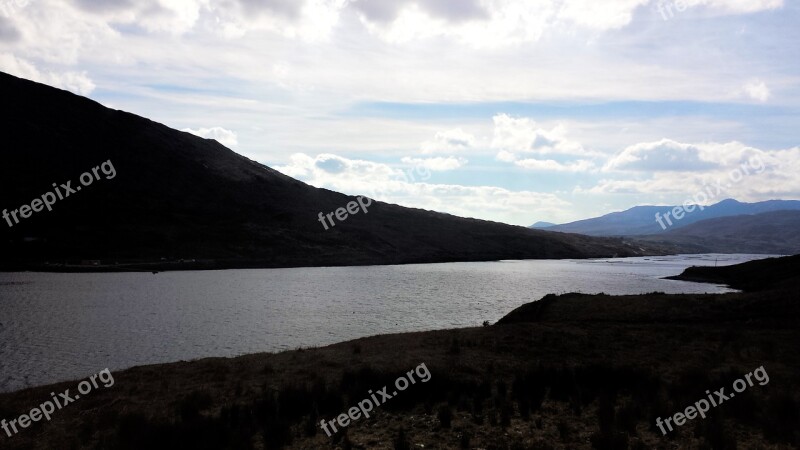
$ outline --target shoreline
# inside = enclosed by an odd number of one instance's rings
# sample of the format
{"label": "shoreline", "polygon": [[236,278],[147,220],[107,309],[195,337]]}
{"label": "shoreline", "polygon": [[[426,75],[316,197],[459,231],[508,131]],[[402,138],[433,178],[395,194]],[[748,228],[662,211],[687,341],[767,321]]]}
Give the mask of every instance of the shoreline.
{"label": "shoreline", "polygon": [[[551,260],[555,261],[572,260],[617,259],[717,254],[718,253],[655,253],[651,254],[631,255],[610,255],[555,258],[551,257],[531,258],[508,258],[493,256],[470,258],[453,258],[404,260],[380,262],[374,261],[353,261],[309,263],[279,263],[263,260],[236,260],[188,259],[169,261],[136,261],[117,264],[57,264],[37,263],[10,265],[0,265],[0,272],[8,273],[21,272],[50,273],[137,273],[226,270],[251,269],[279,269],[302,268],[396,266],[422,264],[436,264],[474,262],[527,261]],[[719,253],[719,255],[752,255],[765,256],[761,259],[777,257],[773,254]],[[706,282],[702,279],[678,278],[684,275],[664,278],[686,281]]]}

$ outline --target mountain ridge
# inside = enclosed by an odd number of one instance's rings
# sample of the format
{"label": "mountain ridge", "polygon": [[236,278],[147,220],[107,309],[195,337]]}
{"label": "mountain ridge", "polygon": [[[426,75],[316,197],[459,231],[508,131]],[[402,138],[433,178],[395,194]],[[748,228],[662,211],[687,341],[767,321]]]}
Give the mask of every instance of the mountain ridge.
{"label": "mountain ridge", "polygon": [[[597,217],[544,228],[544,230],[585,234],[592,236],[637,236],[661,234],[685,227],[704,220],[716,218],[758,214],[768,212],[786,210],[800,210],[800,200],[771,200],[753,203],[745,203],[732,199],[726,199],[712,205],[706,206],[688,205],[697,207],[691,212],[687,212],[680,221],[673,218],[668,220],[663,216],[677,208],[685,208],[681,206],[664,206],[642,205],[634,207],[624,211],[614,212]],[[661,215],[663,225],[659,225],[656,214]]]}
{"label": "mountain ridge", "polygon": [[325,231],[317,216],[348,206],[356,197],[312,187],[238,154],[216,142],[185,133],[131,113],[109,109],[92,100],[71,93],[0,73],[0,92],[6,100],[2,106],[8,127],[6,161],[0,172],[8,187],[0,193],[0,208],[14,209],[44,195],[53,183],[73,180],[105,161],[113,162],[116,178],[102,181],[58,202],[51,211],[37,212],[21,223],[0,232],[0,268],[7,270],[128,270],[388,264],[514,259],[603,257],[666,253],[669,249],[643,247],[621,239],[567,235],[410,208],[374,201],[365,214],[355,215]]}

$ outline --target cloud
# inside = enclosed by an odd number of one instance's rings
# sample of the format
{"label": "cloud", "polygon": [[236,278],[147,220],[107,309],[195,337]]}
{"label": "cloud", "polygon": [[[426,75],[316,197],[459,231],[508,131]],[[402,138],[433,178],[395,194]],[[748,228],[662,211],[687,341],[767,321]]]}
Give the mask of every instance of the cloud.
{"label": "cloud", "polygon": [[[149,85],[184,83],[201,90],[214,83],[228,83],[227,91],[252,87],[252,96],[271,97],[273,87],[314,96],[284,98],[279,101],[346,105],[355,101],[448,102],[558,101],[564,99],[598,100],[661,99],[728,101],[746,79],[725,69],[725,78],[717,74],[729,61],[697,71],[692,58],[669,59],[674,52],[688,50],[689,36],[665,40],[653,35],[611,33],[604,38],[626,50],[618,52],[587,48],[587,40],[598,39],[603,29],[616,30],[628,20],[638,20],[636,1],[590,2],[574,0],[424,0],[108,0],[36,0],[8,20],[18,36],[11,51],[37,65],[56,64],[89,70],[93,77],[104,76],[107,88],[126,89]],[[768,42],[754,39],[729,56],[735,61],[739,51],[758,55],[752,47],[769,46]],[[423,45],[393,45],[399,42],[431,38]],[[664,90],[658,87],[673,79],[685,80]],[[751,8],[748,2],[731,2],[734,9]],[[790,84],[776,74],[770,78],[783,87]],[[714,46],[708,41],[695,41],[695,46]],[[270,71],[271,63],[285,65]],[[757,2],[760,8],[776,4]],[[523,44],[539,42],[534,48]],[[729,3],[717,2],[717,9]]]}
{"label": "cloud", "polygon": [[79,72],[69,71],[65,72],[45,71],[41,71],[33,64],[23,59],[8,53],[0,53],[0,71],[23,78],[52,86],[58,88],[68,90],[81,95],[88,95],[95,89],[95,85],[85,72]]}
{"label": "cloud", "polygon": [[[782,8],[784,4],[784,0],[685,0],[688,6],[704,6],[722,12],[732,14],[745,14]],[[661,0],[653,0],[657,2]]]}
{"label": "cloud", "polygon": [[627,25],[631,22],[634,13],[637,8],[647,4],[651,0],[625,0],[607,1],[585,0],[565,0],[556,17],[596,30],[618,29]]}
{"label": "cloud", "polygon": [[[672,170],[658,170],[636,173],[636,179],[610,178],[601,180],[590,188],[576,188],[574,193],[587,194],[630,194],[662,197],[680,201],[699,192],[713,192],[716,200],[730,197],[745,201],[759,201],[780,198],[800,198],[800,178],[795,174],[800,173],[800,148],[796,147],[782,150],[763,150],[748,146],[739,142],[719,143],[685,144],[667,140],[669,148],[693,149],[687,160],[677,160]],[[701,161],[714,161],[702,171],[688,162],[695,157]],[[640,144],[630,148],[654,148],[653,144]],[[635,165],[641,161],[631,160]]]}
{"label": "cloud", "polygon": [[322,155],[316,159],[315,164],[316,167],[328,173],[336,174],[344,172],[346,169],[346,161],[334,155]]}
{"label": "cloud", "polygon": [[[478,47],[491,47],[537,41],[548,31],[574,26],[597,31],[616,30],[630,24],[638,8],[662,0],[616,0],[608,3],[589,0],[268,0],[76,0],[71,2],[14,0],[18,3],[22,1],[41,10],[66,7],[80,11],[83,15],[69,14],[70,18],[98,25],[97,18],[107,25],[132,25],[151,32],[181,35],[198,31],[202,28],[214,28],[227,36],[241,36],[252,30],[272,30],[289,37],[312,40],[326,39],[341,20],[343,12],[360,18],[370,32],[392,42],[444,36]],[[689,6],[707,6],[710,10],[733,14],[745,14],[783,7],[783,0],[685,0]],[[74,28],[85,28],[81,23]]]}
{"label": "cloud", "polygon": [[525,159],[514,161],[514,164],[518,166],[526,169],[538,171],[561,172],[571,172],[575,173],[580,172],[588,172],[594,170],[596,167],[592,161],[586,160],[580,160],[569,163],[563,163],[552,160]]}
{"label": "cloud", "polygon": [[107,0],[99,2],[92,0],[74,0],[74,2],[79,8],[92,13],[98,13],[119,12],[134,8],[135,4],[133,0]]}
{"label": "cloud", "polygon": [[[274,167],[281,172],[315,186],[326,188],[352,195],[366,195],[375,199],[405,206],[445,212],[465,217],[474,217],[521,225],[528,225],[533,214],[551,217],[572,217],[571,205],[554,194],[528,191],[514,191],[492,186],[468,186],[420,182],[414,175],[410,176],[401,169],[384,164],[363,160],[354,160],[331,154],[322,154],[315,157],[304,154],[293,154],[288,165]],[[338,161],[332,171],[327,162],[334,159]],[[319,161],[326,161],[321,168]]]}
{"label": "cloud", "polygon": [[771,94],[770,90],[767,86],[763,81],[752,81],[743,86],[742,90],[743,90],[744,95],[754,100],[764,103],[770,98]]}
{"label": "cloud", "polygon": [[228,3],[238,4],[243,7],[243,12],[249,15],[256,14],[274,15],[275,14],[289,18],[295,19],[299,19],[303,8],[303,2],[295,0],[237,0]]}
{"label": "cloud", "polygon": [[475,137],[459,128],[450,130],[437,132],[432,140],[425,141],[421,145],[421,151],[426,154],[435,153],[449,153],[456,152],[468,149],[474,146],[475,142]]}
{"label": "cloud", "polygon": [[318,42],[328,40],[333,29],[339,24],[341,13],[347,4],[348,0],[210,0],[208,7],[210,15],[203,24],[208,28],[217,31],[229,38],[239,38],[249,33],[265,30],[277,33],[289,39],[297,39],[308,42]]}
{"label": "cloud", "polygon": [[401,159],[403,163],[421,167],[434,171],[448,171],[457,169],[467,164],[468,160],[451,156],[449,157],[419,158],[405,157]]}
{"label": "cloud", "polygon": [[666,172],[683,172],[702,171],[718,167],[717,163],[701,158],[702,151],[695,145],[683,144],[666,139],[657,142],[643,143],[630,146],[614,157],[606,164],[605,169],[610,170]]}
{"label": "cloud", "polygon": [[[192,31],[198,23],[201,15],[212,3],[208,0],[105,0],[101,1],[89,0],[75,0],[73,3],[80,12],[87,13],[82,17],[87,21],[100,21],[110,25],[133,25],[149,32],[177,35],[181,35]],[[45,0],[36,0],[40,2]]]}
{"label": "cloud", "polygon": [[487,12],[479,0],[460,0],[456,2],[449,0],[428,0],[421,2],[414,2],[398,0],[356,0],[351,3],[353,9],[357,10],[366,20],[379,23],[389,23],[397,19],[404,10],[418,7],[433,17],[456,23],[473,19],[487,19]]}
{"label": "cloud", "polygon": [[210,128],[201,128],[196,130],[189,128],[185,128],[181,130],[206,139],[213,139],[225,146],[230,148],[238,146],[238,140],[236,132],[219,127],[212,127]]}
{"label": "cloud", "polygon": [[300,152],[290,156],[290,163],[284,166],[278,166],[274,168],[289,176],[309,182],[316,182],[315,186],[324,187],[321,185],[344,185],[354,188],[368,190],[373,183],[390,182],[397,180],[402,176],[402,170],[390,167],[389,165],[363,160],[348,159],[334,154],[319,154],[315,158]]}
{"label": "cloud", "polygon": [[[351,2],[352,8],[358,12],[370,31],[388,41],[396,43],[444,36],[481,48],[489,48],[538,41],[548,32],[576,26],[591,31],[605,31],[621,29],[631,23],[637,10],[650,4],[656,5],[664,0],[617,0],[604,2],[591,0],[465,0],[457,2],[450,0],[357,0]],[[687,6],[706,6],[710,11],[726,14],[744,14],[775,9],[783,6],[783,0],[684,0]]]}
{"label": "cloud", "polygon": [[500,151],[503,156],[498,155],[498,159],[508,160],[512,154],[525,154],[548,155],[556,154],[567,155],[593,156],[598,154],[587,150],[579,143],[566,138],[567,128],[563,125],[559,125],[549,130],[541,128],[530,118],[515,118],[505,114],[498,114],[493,117],[494,126],[493,137],[491,147]]}
{"label": "cloud", "polygon": [[21,37],[20,33],[12,21],[5,17],[0,16],[0,43],[5,42],[11,43],[17,41]]}
{"label": "cloud", "polygon": [[[531,118],[515,118],[503,113],[493,116],[494,129],[491,147],[498,151],[495,160],[512,163],[518,167],[534,171],[565,172],[589,172],[596,169],[595,163],[586,157],[597,157],[603,154],[585,149],[580,143],[567,138],[567,128],[563,125],[558,125],[551,129],[540,128]],[[533,158],[529,155],[541,156],[548,155],[560,155],[562,160]],[[585,158],[568,161],[562,161],[566,159],[574,159],[576,156]]]}
{"label": "cloud", "polygon": [[[554,20],[558,9],[554,0],[527,1],[523,0],[483,0],[479,5],[473,0],[448,4],[445,0],[433,2],[416,2],[412,0],[392,0],[395,4],[390,8],[374,10],[371,15],[361,10],[363,22],[371,33],[390,43],[402,43],[416,40],[443,37],[478,48],[493,48],[501,46],[537,41]],[[358,8],[358,2],[353,2],[354,8]]]}

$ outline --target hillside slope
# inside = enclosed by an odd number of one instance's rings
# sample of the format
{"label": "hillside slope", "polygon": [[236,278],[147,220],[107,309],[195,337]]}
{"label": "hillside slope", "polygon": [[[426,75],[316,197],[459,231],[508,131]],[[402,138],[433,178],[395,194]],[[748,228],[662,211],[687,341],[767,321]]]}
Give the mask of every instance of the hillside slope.
{"label": "hillside slope", "polygon": [[691,252],[704,253],[742,253],[791,255],[800,253],[800,211],[777,211],[766,213],[709,219],[664,233],[651,236],[637,236],[637,240],[658,245],[674,245]]}
{"label": "hillside slope", "polygon": [[[235,153],[215,141],[202,139],[129,113],[108,109],[93,101],[63,91],[0,73],[0,91],[5,126],[0,207],[12,211],[54,190],[53,184],[71,182],[74,189],[81,174],[109,161],[117,175],[108,180],[102,171],[98,180],[52,205],[52,211],[39,211],[10,228],[4,220],[0,229],[0,269],[45,268],[52,271],[74,267],[82,260],[91,260],[104,270],[115,263],[158,263],[161,268],[279,267],[294,266],[372,264],[534,258],[572,258],[650,253],[659,251],[632,247],[618,239],[599,239],[558,234],[374,202],[368,209],[325,231],[317,216],[347,206],[354,198],[324,189],[314,188]],[[182,258],[192,263],[170,264]]]}

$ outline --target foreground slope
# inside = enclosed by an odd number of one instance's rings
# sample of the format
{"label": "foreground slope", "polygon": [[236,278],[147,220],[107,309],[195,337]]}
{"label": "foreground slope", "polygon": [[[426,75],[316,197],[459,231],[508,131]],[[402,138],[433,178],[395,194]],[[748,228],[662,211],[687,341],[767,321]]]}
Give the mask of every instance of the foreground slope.
{"label": "foreground slope", "polygon": [[[557,234],[375,202],[367,209],[326,231],[318,220],[318,213],[330,213],[355,199],[329,190],[314,188],[235,153],[215,141],[200,138],[60,90],[0,73],[0,91],[5,130],[0,177],[3,181],[0,208],[14,210],[54,189],[52,183],[78,185],[79,175],[109,160],[117,173],[112,179],[101,179],[56,203],[52,212],[41,211],[11,227],[0,221],[0,268],[46,267],[51,270],[83,260],[100,260],[99,265],[160,261],[161,268],[266,267],[312,265],[376,264],[532,258],[572,258],[653,253],[657,250],[629,246],[619,239],[598,239]],[[180,259],[196,261],[171,264]]]}
{"label": "foreground slope", "polygon": [[[94,392],[59,411],[50,422],[39,422],[10,438],[0,434],[0,447],[12,449],[280,449],[340,449],[479,448],[499,450],[534,449],[788,449],[800,447],[800,328],[799,284],[791,279],[797,259],[769,261],[772,272],[786,274],[754,293],[715,295],[663,295],[619,296],[570,294],[554,296],[520,307],[495,326],[371,337],[321,348],[140,367],[114,373],[115,385]],[[656,426],[656,419],[670,417],[722,387],[730,394],[732,383],[762,367],[767,377],[728,400],[665,436]],[[13,419],[50,398],[50,392],[75,391],[76,381],[0,395],[0,418]],[[319,420],[332,420],[386,385],[391,399],[329,438],[320,428]],[[393,381],[424,363],[431,377],[394,395]],[[742,278],[759,277],[763,269],[760,264],[725,268]]]}

